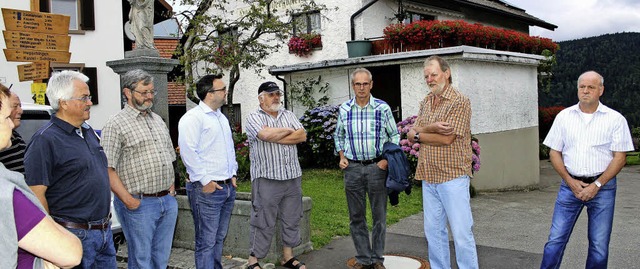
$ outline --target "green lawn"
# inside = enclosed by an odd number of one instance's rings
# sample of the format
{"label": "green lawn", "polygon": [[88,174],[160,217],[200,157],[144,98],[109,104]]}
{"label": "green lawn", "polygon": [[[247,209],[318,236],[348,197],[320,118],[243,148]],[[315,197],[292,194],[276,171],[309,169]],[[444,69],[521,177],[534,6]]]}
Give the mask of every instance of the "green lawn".
{"label": "green lawn", "polygon": [[638,152],[631,152],[627,153],[626,161],[626,165],[636,165],[640,164],[640,153]]}
{"label": "green lawn", "polygon": [[[335,169],[305,169],[303,172],[303,179],[302,183],[303,195],[311,197],[313,205],[311,215],[311,240],[315,249],[319,249],[330,242],[335,236],[345,236],[349,235],[349,220],[347,211],[346,198],[344,193],[343,176],[342,171]],[[417,213],[422,211],[422,200],[420,188],[414,187],[411,195],[400,194],[400,201],[398,206],[393,207],[389,205],[387,212],[387,226],[397,222],[403,218]],[[250,184],[243,182],[239,184],[238,191],[250,192]],[[371,217],[370,212],[368,209],[367,219],[371,228]],[[422,229],[422,227],[416,227],[416,229]]]}

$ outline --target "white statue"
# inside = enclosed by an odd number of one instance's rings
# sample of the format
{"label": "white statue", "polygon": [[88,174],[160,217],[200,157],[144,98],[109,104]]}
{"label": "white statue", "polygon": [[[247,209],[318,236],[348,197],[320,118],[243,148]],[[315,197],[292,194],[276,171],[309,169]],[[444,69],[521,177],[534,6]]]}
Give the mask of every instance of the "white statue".
{"label": "white statue", "polygon": [[131,31],[135,38],[136,49],[155,49],[154,44],[153,17],[154,19],[154,0],[128,0],[131,7],[129,15],[129,18],[131,26]]}

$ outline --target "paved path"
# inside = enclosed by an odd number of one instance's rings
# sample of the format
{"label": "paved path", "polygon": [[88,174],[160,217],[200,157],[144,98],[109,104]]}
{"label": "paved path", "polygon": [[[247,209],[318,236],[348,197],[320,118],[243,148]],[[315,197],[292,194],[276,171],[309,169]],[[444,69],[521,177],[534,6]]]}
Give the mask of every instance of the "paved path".
{"label": "paved path", "polygon": [[[474,230],[481,268],[538,268],[541,260],[543,248],[547,238],[557,190],[560,182],[548,161],[541,161],[541,189],[527,192],[509,192],[483,193],[471,200],[475,226]],[[613,231],[610,247],[610,255],[609,268],[640,268],[640,257],[637,253],[637,249],[640,244],[640,201],[638,194],[640,190],[640,166],[624,167],[618,178],[618,188]],[[424,238],[422,214],[415,214],[387,228],[386,253],[408,255],[427,259],[427,244]],[[339,237],[321,249],[301,255],[300,259],[306,262],[309,268],[346,268],[346,261],[355,254],[351,237]],[[562,268],[584,268],[588,246],[586,227],[586,210],[578,220],[565,254]],[[193,252],[181,249],[173,249],[171,260],[171,268],[193,268]],[[225,259],[225,269],[243,269],[244,259]],[[391,265],[387,269],[394,269]]]}

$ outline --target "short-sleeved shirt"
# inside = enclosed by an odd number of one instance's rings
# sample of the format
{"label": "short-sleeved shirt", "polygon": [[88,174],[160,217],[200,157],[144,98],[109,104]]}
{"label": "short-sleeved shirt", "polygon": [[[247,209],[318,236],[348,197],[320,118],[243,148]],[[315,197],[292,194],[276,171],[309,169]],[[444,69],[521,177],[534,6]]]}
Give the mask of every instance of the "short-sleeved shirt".
{"label": "short-sleeved shirt", "polygon": [[335,151],[343,151],[345,158],[352,160],[371,160],[382,156],[384,142],[391,142],[395,144],[399,143],[400,136],[391,110],[387,103],[370,95],[369,103],[365,107],[360,107],[356,102],[355,98],[351,99],[340,105],[338,118],[334,135]]}
{"label": "short-sleeved shirt", "polygon": [[454,179],[464,175],[471,175],[472,156],[470,124],[471,116],[471,107],[469,99],[451,86],[450,86],[441,93],[439,104],[437,106],[433,106],[434,94],[430,93],[425,97],[420,106],[420,111],[416,120],[416,126],[422,127],[437,122],[446,122],[450,124],[456,137],[454,141],[451,145],[434,146],[426,144],[421,144],[416,173],[416,179],[421,180],[425,180],[430,183],[443,183]]}
{"label": "short-sleeved shirt", "polygon": [[172,163],[176,157],[175,151],[167,127],[160,116],[150,111],[145,114],[133,108],[127,104],[124,109],[115,115],[107,122],[102,130],[102,145],[108,160],[108,166],[114,168],[128,192],[133,194],[144,193],[156,193],[168,189],[174,183],[174,172]]}
{"label": "short-sleeved shirt", "polygon": [[[45,213],[43,212],[19,190],[15,189],[13,193],[13,203],[14,219],[18,238],[16,239],[19,241],[25,236],[41,221],[46,217]],[[17,268],[21,269],[24,268],[33,268],[33,263],[35,259],[34,255],[19,248],[18,251],[18,264]]]}
{"label": "short-sleeved shirt", "polygon": [[626,119],[618,112],[600,103],[589,121],[577,104],[562,110],[556,117],[552,126],[543,143],[552,149],[562,153],[564,164],[568,172],[574,176],[594,176],[600,174],[606,170],[613,158],[612,152],[625,152],[634,150],[630,131]]}
{"label": "short-sleeved shirt", "polygon": [[11,141],[12,145],[10,147],[0,151],[0,161],[8,170],[18,172],[24,174],[25,171],[24,166],[24,157],[26,145],[19,133],[14,130],[12,132]]}
{"label": "short-sleeved shirt", "polygon": [[50,215],[79,223],[100,220],[108,216],[110,209],[110,187],[107,169],[107,160],[97,134],[88,124],[84,123],[81,128],[77,128],[54,115],[51,120],[37,131],[27,147],[25,155],[25,180],[29,186],[41,185],[48,186],[45,194],[48,205]]}
{"label": "short-sleeved shirt", "polygon": [[285,110],[280,110],[277,116],[273,117],[262,109],[258,109],[247,117],[247,127],[246,129],[249,142],[251,166],[250,168],[252,180],[258,178],[266,178],[276,180],[286,180],[300,177],[302,173],[298,158],[297,149],[296,145],[287,145],[264,141],[258,138],[258,133],[266,126],[273,128],[292,128],[296,130],[304,128],[293,112]]}

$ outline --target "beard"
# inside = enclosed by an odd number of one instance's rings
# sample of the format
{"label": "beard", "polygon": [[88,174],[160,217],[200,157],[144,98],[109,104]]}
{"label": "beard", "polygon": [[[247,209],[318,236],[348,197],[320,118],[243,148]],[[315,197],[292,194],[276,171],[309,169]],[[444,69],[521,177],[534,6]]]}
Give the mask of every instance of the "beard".
{"label": "beard", "polygon": [[[132,101],[133,104],[136,109],[141,111],[145,111],[149,109],[153,106],[153,104],[152,100],[148,99],[146,99],[140,102],[137,99],[133,98]],[[151,102],[147,105],[145,105],[146,100]]]}
{"label": "beard", "polygon": [[282,103],[278,102],[279,103],[274,103],[267,107],[265,107],[268,112],[278,112],[282,107]]}
{"label": "beard", "polygon": [[446,86],[446,83],[437,83],[434,85],[430,86],[431,92],[438,95],[441,94]]}

